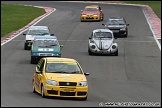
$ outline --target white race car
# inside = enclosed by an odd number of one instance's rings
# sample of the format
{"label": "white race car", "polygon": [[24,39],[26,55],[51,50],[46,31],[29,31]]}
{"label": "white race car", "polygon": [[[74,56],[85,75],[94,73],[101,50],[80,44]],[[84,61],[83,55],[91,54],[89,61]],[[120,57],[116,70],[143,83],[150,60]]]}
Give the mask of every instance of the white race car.
{"label": "white race car", "polygon": [[116,38],[114,36],[112,31],[108,29],[95,29],[97,30],[93,30],[91,37],[89,37],[88,51],[89,55],[96,54],[108,54],[118,56],[118,44],[116,43],[114,43],[114,41]]}
{"label": "white race car", "polygon": [[46,26],[33,26],[29,27],[29,29],[27,31],[27,33],[24,33],[22,34],[26,36],[24,45],[24,49],[27,50],[31,49],[32,44],[32,40],[33,41],[35,36],[40,36],[49,35],[53,35],[55,34],[50,34],[50,31],[48,27]]}

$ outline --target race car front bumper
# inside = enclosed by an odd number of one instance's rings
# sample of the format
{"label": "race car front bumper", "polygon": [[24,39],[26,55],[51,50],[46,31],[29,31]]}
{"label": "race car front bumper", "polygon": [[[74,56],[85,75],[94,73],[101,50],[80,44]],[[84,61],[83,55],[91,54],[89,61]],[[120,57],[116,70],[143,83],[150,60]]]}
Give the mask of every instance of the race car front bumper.
{"label": "race car front bumper", "polygon": [[75,87],[71,86],[67,87],[68,86],[54,86],[46,84],[45,86],[44,84],[44,91],[46,96],[50,96],[63,97],[76,97],[85,98],[87,96],[88,90],[88,86],[84,86],[80,87],[76,86]]}
{"label": "race car front bumper", "polygon": [[90,44],[89,49],[92,53],[99,54],[114,54],[118,49],[116,45],[112,45],[109,49],[101,49],[103,50],[98,49],[95,45],[91,45]]}

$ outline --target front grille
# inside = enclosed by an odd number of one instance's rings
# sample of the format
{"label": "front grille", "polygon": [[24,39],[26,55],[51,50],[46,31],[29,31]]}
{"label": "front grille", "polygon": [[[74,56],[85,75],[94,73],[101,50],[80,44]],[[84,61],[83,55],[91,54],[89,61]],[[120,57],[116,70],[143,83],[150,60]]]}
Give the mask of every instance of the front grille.
{"label": "front grille", "polygon": [[40,54],[40,56],[52,56],[52,54],[48,53],[50,54],[46,53],[48,54]]}
{"label": "front grille", "polygon": [[77,95],[80,96],[86,95],[87,92],[77,92]]}
{"label": "front grille", "polygon": [[86,19],[94,19],[93,16],[94,15],[87,15]]}
{"label": "front grille", "polygon": [[76,86],[78,84],[75,82],[59,82],[59,86]]}
{"label": "front grille", "polygon": [[88,19],[95,19],[93,17],[91,18],[85,18]]}
{"label": "front grille", "polygon": [[109,29],[113,31],[113,33],[117,33],[121,30],[117,29]]}
{"label": "front grille", "polygon": [[54,90],[47,90],[48,94],[53,94],[58,95],[58,91]]}
{"label": "front grille", "polygon": [[87,15],[87,17],[93,17],[93,15]]}
{"label": "front grille", "polygon": [[75,96],[75,92],[64,92],[60,91],[60,95],[63,96]]}

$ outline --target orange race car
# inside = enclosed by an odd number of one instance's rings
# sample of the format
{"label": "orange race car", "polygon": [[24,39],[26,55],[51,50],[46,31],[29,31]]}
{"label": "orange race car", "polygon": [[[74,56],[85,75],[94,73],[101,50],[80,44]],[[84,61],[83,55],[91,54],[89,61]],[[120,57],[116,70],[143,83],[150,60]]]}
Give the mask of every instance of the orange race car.
{"label": "orange race car", "polygon": [[96,5],[89,5],[91,6],[86,6],[84,10],[81,10],[82,13],[81,14],[80,18],[81,22],[84,21],[102,21],[104,18],[104,14],[100,6]]}

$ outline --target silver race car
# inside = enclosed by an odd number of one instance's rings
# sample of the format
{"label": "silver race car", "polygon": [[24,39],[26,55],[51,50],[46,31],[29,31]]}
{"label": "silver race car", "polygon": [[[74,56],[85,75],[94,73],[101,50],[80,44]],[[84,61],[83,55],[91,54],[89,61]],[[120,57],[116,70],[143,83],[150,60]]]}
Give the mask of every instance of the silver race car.
{"label": "silver race car", "polygon": [[106,54],[118,56],[118,44],[116,43],[114,43],[114,41],[116,38],[114,36],[112,31],[108,29],[96,29],[95,31],[94,29],[91,35],[91,37],[89,37],[88,51],[89,55],[96,54]]}

